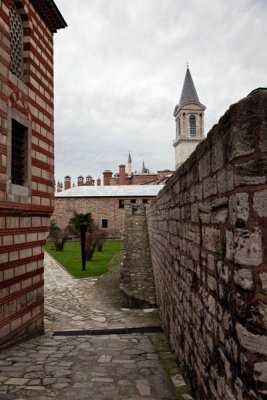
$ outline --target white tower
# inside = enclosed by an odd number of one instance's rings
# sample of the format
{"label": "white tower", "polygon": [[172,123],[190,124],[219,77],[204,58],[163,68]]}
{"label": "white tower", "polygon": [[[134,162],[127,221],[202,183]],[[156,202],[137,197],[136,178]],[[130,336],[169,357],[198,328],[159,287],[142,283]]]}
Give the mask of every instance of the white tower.
{"label": "white tower", "polygon": [[175,150],[175,168],[177,169],[189,156],[193,152],[199,142],[200,143],[204,138],[204,112],[206,107],[200,103],[189,68],[187,65],[187,69],[179,104],[175,106],[173,115],[174,115],[176,122],[176,137],[173,143]]}

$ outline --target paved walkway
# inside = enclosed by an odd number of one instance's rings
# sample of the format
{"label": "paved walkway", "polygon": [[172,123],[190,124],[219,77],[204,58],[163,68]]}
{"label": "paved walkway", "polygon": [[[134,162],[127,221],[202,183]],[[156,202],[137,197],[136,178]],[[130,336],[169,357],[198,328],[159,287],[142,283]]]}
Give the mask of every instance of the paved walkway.
{"label": "paved walkway", "polygon": [[101,279],[76,280],[71,277],[46,254],[45,281],[46,315],[45,322],[46,332],[44,336],[29,340],[0,352],[0,400],[21,400],[32,399],[47,400],[51,399],[62,400],[120,400],[124,399],[131,400],[172,400],[177,399],[175,392],[178,388],[182,395],[179,399],[193,399],[190,395],[186,394],[183,379],[178,373],[173,354],[169,350],[163,333],[143,334],[139,333],[93,336],[52,336],[55,331],[117,328],[127,327],[154,326],[159,324],[157,310],[135,310],[121,309],[110,299],[108,293],[106,297],[98,284]]}

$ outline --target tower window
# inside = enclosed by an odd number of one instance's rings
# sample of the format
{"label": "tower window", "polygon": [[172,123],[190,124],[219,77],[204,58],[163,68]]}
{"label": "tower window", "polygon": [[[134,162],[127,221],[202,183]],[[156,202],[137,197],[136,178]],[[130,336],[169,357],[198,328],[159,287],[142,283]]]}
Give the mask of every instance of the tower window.
{"label": "tower window", "polygon": [[21,17],[14,2],[15,1],[10,1],[9,11],[10,19],[10,38],[11,52],[10,56],[11,62],[11,67],[10,65],[11,70],[18,78],[22,78],[23,74],[23,29]]}
{"label": "tower window", "polygon": [[190,115],[189,118],[189,135],[192,137],[196,136],[196,119],[195,115]]}
{"label": "tower window", "polygon": [[20,123],[13,119],[12,120],[12,136],[11,159],[11,183],[21,186],[25,185],[27,174],[27,135],[28,131],[26,127]]}

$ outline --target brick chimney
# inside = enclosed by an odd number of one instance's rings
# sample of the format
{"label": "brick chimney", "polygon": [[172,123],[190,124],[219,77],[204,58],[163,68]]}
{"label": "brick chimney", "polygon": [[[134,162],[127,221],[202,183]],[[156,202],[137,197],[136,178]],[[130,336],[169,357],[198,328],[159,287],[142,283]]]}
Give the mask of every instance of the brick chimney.
{"label": "brick chimney", "polygon": [[90,184],[90,186],[95,186],[95,180],[93,179],[91,179]]}
{"label": "brick chimney", "polygon": [[88,175],[86,178],[86,185],[88,186],[92,186],[92,176]]}
{"label": "brick chimney", "polygon": [[110,180],[113,174],[112,171],[108,170],[105,170],[103,173],[103,183],[105,186],[110,185]]}
{"label": "brick chimney", "polygon": [[84,184],[84,177],[83,176],[79,176],[78,179],[77,185],[79,186],[83,186]]}
{"label": "brick chimney", "polygon": [[126,181],[125,166],[126,165],[120,165],[119,168],[119,185],[125,185]]}
{"label": "brick chimney", "polygon": [[65,176],[64,181],[64,190],[70,189],[71,187],[71,177],[69,176]]}
{"label": "brick chimney", "polygon": [[101,179],[99,177],[97,180],[97,186],[101,186]]}

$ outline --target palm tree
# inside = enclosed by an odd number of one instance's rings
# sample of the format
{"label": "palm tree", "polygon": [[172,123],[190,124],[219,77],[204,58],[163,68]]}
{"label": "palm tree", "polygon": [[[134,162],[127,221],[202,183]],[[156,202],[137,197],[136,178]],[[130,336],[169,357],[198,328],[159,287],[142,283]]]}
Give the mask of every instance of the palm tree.
{"label": "palm tree", "polygon": [[69,221],[69,229],[72,233],[77,234],[79,234],[80,238],[81,247],[82,261],[82,270],[85,271],[86,257],[86,232],[88,231],[92,231],[94,225],[91,213],[85,213],[85,214],[74,212],[73,216]]}

